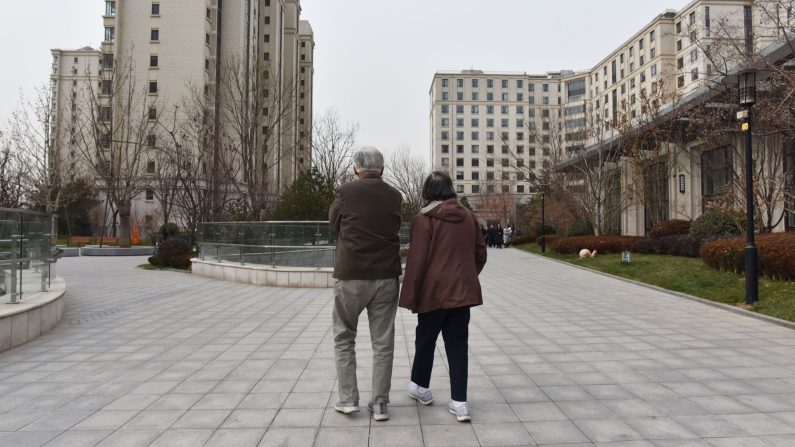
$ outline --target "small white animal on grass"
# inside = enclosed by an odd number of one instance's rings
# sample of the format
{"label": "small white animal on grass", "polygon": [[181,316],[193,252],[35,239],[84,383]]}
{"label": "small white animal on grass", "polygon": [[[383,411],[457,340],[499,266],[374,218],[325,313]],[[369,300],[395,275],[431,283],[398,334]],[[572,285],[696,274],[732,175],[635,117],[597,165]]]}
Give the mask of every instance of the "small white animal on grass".
{"label": "small white animal on grass", "polygon": [[591,258],[595,257],[597,253],[596,249],[592,253],[590,250],[586,249],[582,249],[579,253],[579,257],[580,259]]}

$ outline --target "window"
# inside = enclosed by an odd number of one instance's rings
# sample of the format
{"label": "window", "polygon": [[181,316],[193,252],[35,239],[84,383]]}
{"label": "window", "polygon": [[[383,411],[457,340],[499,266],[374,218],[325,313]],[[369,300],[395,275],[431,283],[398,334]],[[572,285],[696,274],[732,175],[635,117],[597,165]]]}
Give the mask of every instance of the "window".
{"label": "window", "polygon": [[155,107],[149,107],[148,114],[148,119],[151,120],[156,120],[157,118],[157,108]]}
{"label": "window", "polygon": [[697,61],[698,59],[698,51],[699,50],[695,49],[691,51],[690,56],[690,61],[693,62]]}
{"label": "window", "polygon": [[693,81],[698,80],[699,76],[698,68],[696,68],[691,71],[691,80]]}
{"label": "window", "polygon": [[501,179],[504,181],[509,181],[510,179],[510,173],[508,172],[503,171],[502,173],[501,171]]}
{"label": "window", "polygon": [[458,88],[463,88],[464,86],[464,80],[462,79],[457,79],[456,82]]}
{"label": "window", "polygon": [[475,141],[479,140],[479,133],[478,131],[475,131],[471,132],[471,138],[474,142]]}
{"label": "window", "polygon": [[464,119],[462,118],[457,118],[456,121],[456,127],[464,127]]}
{"label": "window", "polygon": [[649,36],[649,40],[650,42],[654,42],[655,40],[655,30],[651,30]]}
{"label": "window", "polygon": [[471,146],[471,153],[474,154],[478,154],[479,152],[479,145],[476,144]]}
{"label": "window", "polygon": [[464,167],[464,158],[456,158],[456,166],[459,167]]}
{"label": "window", "polygon": [[160,15],[160,4],[158,3],[152,3],[151,8],[151,14],[154,15]]}
{"label": "window", "polygon": [[155,161],[148,161],[147,163],[146,172],[150,174],[154,174],[156,170],[156,165]]}
{"label": "window", "polygon": [[709,6],[705,6],[704,18],[705,20],[705,33],[706,37],[710,37],[711,36],[711,32],[710,27],[711,27],[710,14],[710,8]]}
{"label": "window", "polygon": [[116,2],[114,1],[106,1],[106,6],[105,15],[108,16],[114,16],[116,13]]}
{"label": "window", "polygon": [[[645,70],[643,71],[641,71],[639,76],[641,84],[642,83],[646,81],[646,75]],[[607,104],[607,101],[604,102]]]}
{"label": "window", "polygon": [[[457,193],[464,193],[464,185],[459,185],[461,184],[457,185],[456,186]],[[457,173],[457,177],[459,174],[462,176],[461,180],[462,178],[463,180],[463,173]]]}
{"label": "window", "polygon": [[495,137],[495,136],[494,132],[486,132],[486,140],[489,141],[494,141]]}
{"label": "window", "polygon": [[206,8],[206,18],[207,20],[211,20],[212,16],[212,12],[210,8]]}
{"label": "window", "polygon": [[516,114],[523,115],[524,113],[524,106],[516,106]]}
{"label": "window", "polygon": [[544,96],[542,101],[543,105],[549,105],[549,97],[545,96]]}
{"label": "window", "polygon": [[520,194],[525,192],[525,186],[523,185],[518,185],[516,186],[517,190],[517,193],[521,193]]}
{"label": "window", "polygon": [[113,54],[103,54],[102,57],[102,67],[105,69],[111,69],[113,66]]}
{"label": "window", "polygon": [[684,59],[681,57],[677,59],[677,69],[681,69],[680,70],[684,68]]}
{"label": "window", "polygon": [[152,134],[150,135],[148,135],[147,141],[147,145],[150,147],[156,147],[156,144],[157,140],[156,135]]}
{"label": "window", "polygon": [[502,101],[508,101],[509,99],[509,94],[507,93],[502,93],[501,97],[502,99]]}
{"label": "window", "polygon": [[104,37],[105,42],[114,42],[115,40],[115,28],[113,27],[105,27],[105,39]]}
{"label": "window", "polygon": [[652,59],[656,57],[656,48],[651,48],[650,51],[650,56]]}
{"label": "window", "polygon": [[472,119],[471,120],[471,126],[474,127],[479,127],[479,119],[475,118],[474,118]]}
{"label": "window", "polygon": [[456,113],[459,114],[463,114],[464,112],[464,106],[462,105],[457,105],[456,108]]}
{"label": "window", "polygon": [[534,84],[532,83],[528,83],[528,91],[530,92],[534,92],[535,88],[534,90]]}
{"label": "window", "polygon": [[442,158],[441,161],[441,165],[446,167],[449,166],[449,158]]}
{"label": "window", "polygon": [[641,38],[638,43],[639,50],[643,50],[644,48],[644,40],[645,39]]}
{"label": "window", "polygon": [[520,102],[524,100],[524,98],[523,93],[517,93],[516,96],[517,94],[516,100]]}
{"label": "window", "polygon": [[112,109],[109,107],[101,107],[100,110],[100,120],[104,122],[108,122],[112,120]]}
{"label": "window", "polygon": [[150,94],[154,94],[158,92],[158,82],[156,81],[150,81],[149,84],[149,92]]}
{"label": "window", "polygon": [[682,45],[682,40],[680,39],[679,38],[676,42],[676,47],[677,51],[681,51],[683,46]]}
{"label": "window", "polygon": [[150,68],[154,68],[158,67],[158,61],[159,63],[158,56],[156,55],[150,55]]}
{"label": "window", "polygon": [[449,153],[449,145],[446,144],[441,146],[441,152],[447,154],[445,153]]}
{"label": "window", "polygon": [[442,105],[441,108],[441,113],[444,114],[449,114],[449,105]]}
{"label": "window", "polygon": [[463,131],[460,131],[456,132],[456,140],[461,141],[459,140],[464,140],[464,133]]}
{"label": "window", "polygon": [[146,189],[145,196],[146,200],[149,201],[153,201],[154,199],[154,191],[151,189]]}
{"label": "window", "polygon": [[151,29],[150,38],[151,41],[155,42],[160,40],[159,33],[159,29]]}
{"label": "window", "polygon": [[508,80],[501,80],[501,86],[503,89],[508,88]]}
{"label": "window", "polygon": [[488,105],[486,109],[487,110],[487,114],[494,114],[494,106],[490,105]]}
{"label": "window", "polygon": [[682,30],[681,22],[677,22],[675,26],[676,32],[677,34],[681,34]]}
{"label": "window", "polygon": [[744,17],[745,39],[746,55],[750,55],[753,54],[753,47],[754,37],[752,17],[752,6],[744,6]]}
{"label": "window", "polygon": [[101,95],[111,95],[112,93],[112,81],[110,80],[102,80],[100,84],[101,88],[100,86]]}
{"label": "window", "polygon": [[504,128],[508,128],[509,126],[509,120],[507,119],[501,119],[501,127]]}
{"label": "window", "polygon": [[462,92],[457,92],[456,95],[456,99],[459,101],[463,101],[464,99],[464,93]]}
{"label": "window", "polygon": [[493,83],[494,85],[493,79],[487,79],[487,88],[493,88]]}
{"label": "window", "polygon": [[494,167],[494,159],[492,158],[487,158],[486,162],[486,166],[489,167]]}
{"label": "window", "polygon": [[549,90],[549,84],[546,84],[546,83],[542,85],[542,91],[544,92],[548,92]]}
{"label": "window", "polygon": [[487,101],[493,101],[494,97],[493,92],[487,92]]}
{"label": "window", "polygon": [[464,145],[456,145],[456,153],[461,154],[465,153],[464,152]]}
{"label": "window", "polygon": [[445,88],[449,87],[449,79],[444,78],[442,79],[441,80],[441,84],[443,88]]}
{"label": "window", "polygon": [[696,15],[695,11],[694,11],[689,14],[689,25],[694,25],[695,23]]}
{"label": "window", "polygon": [[501,114],[509,114],[509,107],[507,106],[501,106]]}
{"label": "window", "polygon": [[441,127],[449,127],[450,122],[448,118],[442,118],[441,123]]}
{"label": "window", "polygon": [[490,119],[492,118],[488,119],[487,119],[486,123],[486,127],[491,128],[495,127],[494,126],[494,119]]}
{"label": "window", "polygon": [[270,16],[264,16],[263,22],[265,25],[269,25],[271,23],[271,19]]}
{"label": "window", "polygon": [[[206,33],[205,36],[205,44],[208,46],[210,46],[211,42],[211,38],[209,33]],[[267,34],[266,37],[267,39]],[[267,43],[267,40],[266,41]]]}
{"label": "window", "polygon": [[487,145],[487,153],[489,154],[493,154],[494,152],[494,145]]}
{"label": "window", "polygon": [[640,55],[639,60],[639,65],[642,66],[644,65],[645,61],[645,59],[643,55]]}
{"label": "window", "polygon": [[449,99],[449,93],[447,92],[442,92],[442,100],[444,101],[448,101]]}
{"label": "window", "polygon": [[524,120],[520,118],[518,119],[516,119],[516,127],[520,128],[524,127]]}
{"label": "window", "polygon": [[474,101],[478,101],[479,99],[479,97],[478,92],[473,92],[471,93],[472,97],[473,102]]}
{"label": "window", "polygon": [[471,81],[471,85],[473,88],[477,88],[478,86],[478,79],[472,79]]}
{"label": "window", "polygon": [[517,132],[516,135],[516,140],[519,141],[523,141],[524,139],[524,133],[522,132]]}
{"label": "window", "polygon": [[[477,158],[473,158],[471,161],[471,166],[474,167],[479,167],[479,161],[481,161]],[[473,179],[474,181],[474,178]]]}
{"label": "window", "polygon": [[732,165],[732,154],[730,146],[724,146],[719,148],[702,152],[701,157],[702,194],[703,204],[705,205],[718,202],[726,198],[727,190],[733,174]]}
{"label": "window", "polygon": [[449,131],[444,131],[442,132],[441,133],[441,139],[447,141],[445,140],[449,140]]}
{"label": "window", "polygon": [[657,65],[655,64],[651,66],[650,71],[652,77],[656,77],[657,73]]}

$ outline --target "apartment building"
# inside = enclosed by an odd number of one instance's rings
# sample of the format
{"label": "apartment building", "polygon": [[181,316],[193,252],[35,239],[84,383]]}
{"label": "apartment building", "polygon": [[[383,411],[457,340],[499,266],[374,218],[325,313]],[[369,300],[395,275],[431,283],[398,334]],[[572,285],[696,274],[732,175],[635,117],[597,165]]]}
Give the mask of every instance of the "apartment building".
{"label": "apartment building", "polygon": [[62,172],[72,179],[81,172],[82,158],[78,140],[81,126],[84,118],[78,108],[79,104],[87,102],[86,97],[100,78],[101,51],[90,47],[85,47],[77,50],[52,50],[52,71],[50,76],[51,104],[50,126],[48,131],[51,147],[58,148],[59,166]]}
{"label": "apartment building", "polygon": [[[727,71],[729,66],[715,67],[712,60],[724,60],[725,65],[734,62],[710,52],[721,52],[726,45],[739,45],[749,52],[758,51],[781,37],[782,25],[792,22],[793,8],[781,8],[782,3],[774,0],[694,0],[681,9],[662,12],[586,72],[563,71],[539,75],[487,72],[477,70],[443,71],[435,74],[430,91],[431,163],[434,168],[448,170],[453,176],[457,190],[477,208],[490,193],[510,193],[523,200],[532,193],[532,184],[516,174],[525,171],[539,175],[546,164],[559,162],[561,155],[575,154],[594,145],[596,139],[606,141],[619,133],[610,124],[625,121],[630,123],[639,121],[654,98],[661,103],[683,100]],[[625,232],[642,233],[645,225],[643,209],[631,209],[623,213],[621,225]],[[700,212],[699,200],[675,197],[671,191],[672,200],[682,214],[693,215]],[[594,135],[594,129],[601,129],[602,135]],[[550,149],[558,153],[550,160]],[[700,181],[700,175],[694,175],[692,181]],[[694,171],[700,169],[696,164],[690,167]]]}
{"label": "apartment building", "polygon": [[[431,127],[432,167],[448,171],[455,181],[457,192],[468,199],[476,209],[483,206],[483,196],[497,194],[514,196],[517,202],[527,199],[532,191],[527,175],[533,172],[539,172],[546,162],[545,153],[540,149],[541,143],[559,134],[550,126],[560,119],[562,100],[565,96],[563,78],[574,73],[562,72],[542,74],[485,72],[478,70],[465,70],[458,72],[448,71],[436,73],[431,86]],[[580,84],[570,83],[574,88]]]}
{"label": "apartment building", "polygon": [[[300,173],[311,166],[312,113],[314,34],[308,22],[300,19],[301,7],[299,0],[147,0],[106,0],[103,17],[104,37],[100,49],[90,53],[96,68],[77,67],[78,74],[97,73],[100,87],[89,89],[96,94],[99,108],[108,110],[106,119],[115,125],[119,119],[120,101],[112,99],[111,91],[117,91],[114,82],[134,83],[137,90],[147,92],[144,101],[135,101],[136,113],[146,113],[150,120],[169,121],[184,118],[188,103],[203,95],[214,130],[217,151],[227,151],[239,141],[240,123],[233,122],[236,111],[251,113],[250,126],[257,129],[254,163],[262,171],[254,174],[269,179],[265,184],[274,200]],[[137,215],[143,216],[155,207],[155,191],[147,189],[137,204]],[[148,157],[159,145],[160,134],[147,137]],[[63,64],[65,52],[54,49],[53,53]],[[154,157],[145,164],[148,173],[154,171]],[[59,102],[58,114],[64,113],[66,102]],[[111,150],[103,144],[98,150]],[[235,140],[223,142],[220,137]]]}

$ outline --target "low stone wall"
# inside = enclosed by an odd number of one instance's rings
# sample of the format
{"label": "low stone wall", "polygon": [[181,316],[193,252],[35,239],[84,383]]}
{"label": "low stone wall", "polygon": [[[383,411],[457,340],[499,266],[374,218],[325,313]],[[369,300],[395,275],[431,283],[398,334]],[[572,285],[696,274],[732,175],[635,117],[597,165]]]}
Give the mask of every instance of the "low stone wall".
{"label": "low stone wall", "polygon": [[333,269],[327,268],[279,267],[274,267],[258,265],[245,265],[204,261],[197,259],[192,259],[192,273],[198,276],[227,281],[264,286],[299,288],[330,288],[334,286],[335,279],[331,277]]}
{"label": "low stone wall", "polygon": [[0,304],[0,353],[30,341],[51,330],[61,321],[64,311],[64,302],[63,298],[66,290],[66,283],[62,278],[57,277],[52,280],[50,291],[27,295],[17,304]]}
{"label": "low stone wall", "polygon": [[153,247],[132,247],[128,248],[112,247],[99,247],[85,246],[80,249],[80,255],[83,256],[153,256],[155,248]]}

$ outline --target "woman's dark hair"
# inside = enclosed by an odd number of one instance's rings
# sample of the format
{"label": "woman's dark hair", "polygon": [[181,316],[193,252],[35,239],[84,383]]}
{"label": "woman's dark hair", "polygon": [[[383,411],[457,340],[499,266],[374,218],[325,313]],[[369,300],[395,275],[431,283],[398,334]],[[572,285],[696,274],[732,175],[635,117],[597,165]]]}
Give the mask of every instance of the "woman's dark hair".
{"label": "woman's dark hair", "polygon": [[422,190],[422,198],[428,202],[435,201],[442,201],[458,197],[453,187],[453,183],[451,178],[447,173],[440,171],[434,171],[425,180]]}

